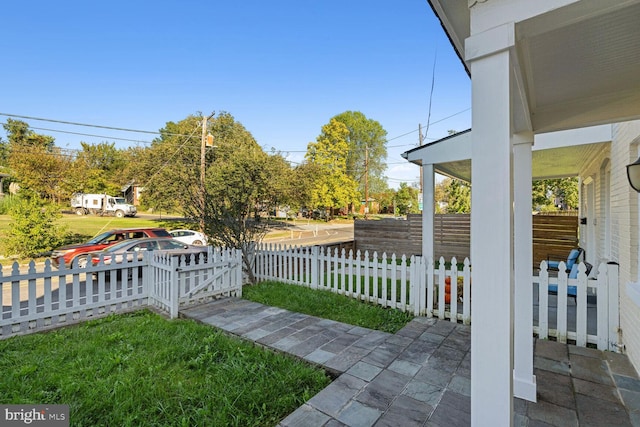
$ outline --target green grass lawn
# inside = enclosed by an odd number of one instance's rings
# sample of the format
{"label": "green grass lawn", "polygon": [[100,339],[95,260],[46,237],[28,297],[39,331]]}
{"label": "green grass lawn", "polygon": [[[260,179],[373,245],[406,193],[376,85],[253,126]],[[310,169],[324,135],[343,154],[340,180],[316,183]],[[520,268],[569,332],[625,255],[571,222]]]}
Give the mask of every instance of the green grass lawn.
{"label": "green grass lawn", "polygon": [[410,313],[369,304],[344,296],[321,290],[314,290],[296,285],[290,285],[277,282],[262,282],[255,285],[248,285],[243,287],[243,298],[267,305],[283,308],[292,311],[311,315],[350,324],[392,333],[396,332],[406,325],[414,316]]}
{"label": "green grass lawn", "polygon": [[169,321],[147,310],[123,315],[115,315],[54,331],[0,340],[0,404],[70,404],[70,422],[76,426],[257,426],[274,425],[331,382],[325,373],[302,362],[227,336],[208,326],[182,319]]}

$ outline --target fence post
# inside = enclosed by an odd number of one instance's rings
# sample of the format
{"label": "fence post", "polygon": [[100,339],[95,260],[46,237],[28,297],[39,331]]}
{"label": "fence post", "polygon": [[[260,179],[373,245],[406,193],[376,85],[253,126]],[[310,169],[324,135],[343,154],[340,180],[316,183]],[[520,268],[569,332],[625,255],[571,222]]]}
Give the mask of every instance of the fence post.
{"label": "fence post", "polygon": [[435,267],[433,258],[429,257],[426,261],[426,299],[427,303],[426,312],[427,317],[433,317],[434,303],[434,267]]}
{"label": "fence post", "polygon": [[178,274],[179,276],[178,267],[178,261],[179,257],[175,256],[171,256],[171,268],[170,272],[171,276],[170,281],[170,289],[169,291],[171,296],[170,299],[171,303],[170,308],[170,318],[174,319],[178,317],[179,305],[179,285]]}
{"label": "fence post", "polygon": [[234,250],[236,266],[235,271],[235,277],[236,297],[242,297],[243,285],[243,266],[242,251],[238,249]]}
{"label": "fence post", "polygon": [[619,264],[615,262],[607,262],[608,272],[609,309],[609,350],[613,351],[620,352],[619,325]]}
{"label": "fence post", "polygon": [[151,279],[150,277],[153,272],[151,266],[152,252],[146,251],[143,255],[143,260],[144,262],[141,268],[142,270],[142,291],[143,295],[147,297],[147,300],[150,306],[151,291],[150,287]]}
{"label": "fence post", "polygon": [[463,324],[470,325],[471,321],[471,311],[470,313],[471,305],[471,271],[470,262],[469,258],[465,258],[464,263],[463,273],[464,277],[463,282]]}
{"label": "fence post", "polygon": [[609,317],[609,286],[608,269],[606,264],[603,263],[599,265],[597,280],[597,348],[602,351],[610,349],[611,340],[610,340],[608,335],[610,330],[607,324]]}
{"label": "fence post", "polygon": [[319,279],[318,274],[319,276],[319,263],[318,250],[318,246],[313,246],[311,249],[311,253],[310,262],[311,266],[310,289],[317,289],[318,287]]}

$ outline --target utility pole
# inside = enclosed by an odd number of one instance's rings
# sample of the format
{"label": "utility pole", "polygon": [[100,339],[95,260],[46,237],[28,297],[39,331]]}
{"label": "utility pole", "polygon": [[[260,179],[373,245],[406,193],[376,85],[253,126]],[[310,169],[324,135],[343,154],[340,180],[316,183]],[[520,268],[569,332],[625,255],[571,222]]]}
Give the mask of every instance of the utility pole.
{"label": "utility pole", "polygon": [[212,136],[207,133],[207,123],[209,118],[213,117],[213,112],[208,118],[203,116],[202,123],[201,151],[200,166],[200,220],[199,222],[200,232],[204,233],[205,229],[205,219],[206,197],[205,179],[206,159],[206,149],[208,146],[212,146]]}
{"label": "utility pole", "polygon": [[[420,167],[419,172],[420,173],[419,178],[419,185],[420,193],[424,194],[423,193],[423,169],[424,168]],[[424,137],[421,128],[421,124],[419,124],[419,146],[423,146],[423,139]]]}
{"label": "utility pole", "polygon": [[365,144],[365,198],[365,210],[364,215],[365,219],[367,219],[369,211],[369,202],[368,181],[368,144]]}

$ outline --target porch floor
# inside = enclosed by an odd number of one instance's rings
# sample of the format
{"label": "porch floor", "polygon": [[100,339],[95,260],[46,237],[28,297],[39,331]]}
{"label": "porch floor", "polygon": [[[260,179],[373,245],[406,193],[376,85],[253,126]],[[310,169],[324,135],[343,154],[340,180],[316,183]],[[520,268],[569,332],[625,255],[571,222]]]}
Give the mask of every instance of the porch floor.
{"label": "porch floor", "polygon": [[[279,426],[466,426],[470,425],[470,327],[437,319],[416,318],[395,334],[376,331],[267,306],[236,298],[227,298],[184,309],[181,314],[267,347],[297,356],[322,367],[337,377],[330,385],[280,422]],[[640,426],[640,378],[626,356],[544,340],[534,339],[534,363],[539,402],[533,403],[515,398],[514,403],[514,426]]]}

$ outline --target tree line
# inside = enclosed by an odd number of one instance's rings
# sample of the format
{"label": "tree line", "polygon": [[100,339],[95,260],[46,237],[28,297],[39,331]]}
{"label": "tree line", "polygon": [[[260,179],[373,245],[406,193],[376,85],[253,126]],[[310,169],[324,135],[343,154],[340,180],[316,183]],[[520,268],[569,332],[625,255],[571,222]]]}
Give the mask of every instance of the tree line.
{"label": "tree line", "polygon": [[[143,188],[141,199],[143,207],[163,211],[178,212],[204,226],[204,230],[215,242],[248,250],[247,242],[258,240],[266,231],[262,217],[276,208],[285,208],[295,214],[302,208],[324,211],[328,216],[337,213],[358,214],[363,208],[365,193],[379,210],[397,209],[401,213],[417,210],[417,190],[403,184],[397,192],[388,188],[384,175],[387,153],[385,144],[387,133],[379,122],[368,118],[360,112],[347,111],[333,117],[322,127],[316,140],[308,144],[304,162],[292,165],[285,158],[286,153],[265,151],[246,128],[229,113],[221,112],[211,117],[203,130],[204,117],[197,113],[177,122],[168,122],[149,145],[119,149],[111,142],[92,144],[82,142],[80,150],[66,150],[56,145],[53,137],[36,133],[25,122],[9,119],[4,125],[8,140],[0,140],[0,172],[9,174],[5,187],[11,182],[19,185],[21,198],[28,200],[36,211],[44,205],[66,204],[74,192],[120,194],[123,187],[133,184]],[[201,136],[203,131],[213,137],[213,147],[207,148],[204,154],[204,182],[201,182]],[[24,217],[26,207],[22,206],[18,210]]]}

